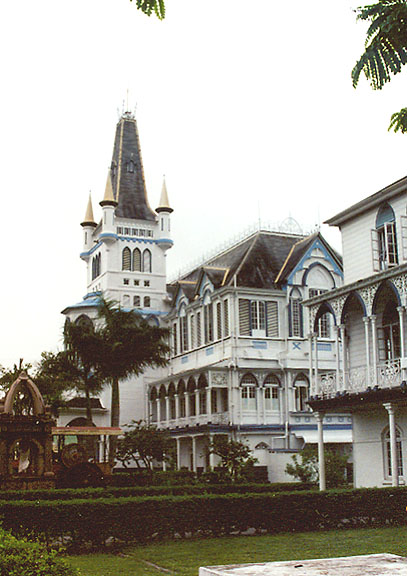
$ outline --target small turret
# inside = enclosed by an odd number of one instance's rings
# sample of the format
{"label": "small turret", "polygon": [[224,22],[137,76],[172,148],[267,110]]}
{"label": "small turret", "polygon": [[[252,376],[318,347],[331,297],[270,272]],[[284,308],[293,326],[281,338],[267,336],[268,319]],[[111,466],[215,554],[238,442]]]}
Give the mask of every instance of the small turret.
{"label": "small turret", "polygon": [[160,247],[164,250],[169,249],[173,244],[171,237],[170,215],[173,211],[169,204],[168,195],[165,179],[164,177],[159,205],[156,209],[156,211],[159,215],[159,240],[158,240]]}
{"label": "small turret", "polygon": [[101,232],[98,238],[103,241],[110,241],[114,240],[118,237],[115,232],[115,221],[114,223],[115,209],[118,204],[114,197],[111,178],[110,171],[109,171],[106,184],[104,197],[100,204],[103,210],[102,225]]}
{"label": "small turret", "polygon": [[83,249],[86,253],[93,245],[93,232],[97,225],[94,219],[93,210],[92,205],[91,194],[89,194],[89,198],[84,220],[81,224],[83,228]]}

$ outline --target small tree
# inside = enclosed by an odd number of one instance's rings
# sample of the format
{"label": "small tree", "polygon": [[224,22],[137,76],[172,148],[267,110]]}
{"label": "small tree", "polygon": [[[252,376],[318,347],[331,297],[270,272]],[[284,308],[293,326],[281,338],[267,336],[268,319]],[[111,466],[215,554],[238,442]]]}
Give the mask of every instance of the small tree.
{"label": "small tree", "polygon": [[[314,484],[318,483],[319,476],[318,465],[318,454],[317,447],[312,445],[307,445],[300,453],[292,456],[293,464],[289,463],[286,466],[286,473],[292,476],[301,482],[309,484]],[[333,488],[346,484],[345,473],[348,456],[325,446],[324,452],[325,456],[325,463],[326,483],[328,488]]]}
{"label": "small tree", "polygon": [[134,461],[139,469],[146,469],[152,473],[154,461],[162,462],[168,458],[168,453],[170,450],[170,439],[168,435],[165,431],[157,429],[155,426],[147,424],[141,420],[135,421],[128,425],[123,437],[119,439],[116,456],[126,469]]}
{"label": "small tree", "polygon": [[231,480],[235,481],[244,476],[244,472],[253,466],[258,460],[252,456],[250,448],[245,444],[239,441],[230,440],[225,436],[215,436],[213,440],[209,445],[209,452],[219,456],[221,460],[220,467],[225,470]]}

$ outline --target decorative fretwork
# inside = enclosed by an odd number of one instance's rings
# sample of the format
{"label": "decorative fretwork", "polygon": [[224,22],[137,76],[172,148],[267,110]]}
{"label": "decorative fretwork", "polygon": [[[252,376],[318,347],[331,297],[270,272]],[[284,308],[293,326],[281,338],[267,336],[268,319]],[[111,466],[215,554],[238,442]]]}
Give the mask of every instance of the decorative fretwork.
{"label": "decorative fretwork", "polygon": [[365,390],[370,384],[367,372],[367,366],[360,366],[359,367],[355,367],[346,372],[346,383],[345,387],[346,391],[351,392],[359,392]]}
{"label": "decorative fretwork", "polygon": [[402,305],[406,305],[407,295],[407,279],[405,275],[401,275],[390,279],[390,280],[398,292],[400,296],[401,302]]}
{"label": "decorative fretwork", "polygon": [[331,306],[334,311],[336,319],[336,323],[339,324],[341,323],[341,319],[344,306],[347,299],[347,296],[342,296],[330,301]]}
{"label": "decorative fretwork", "polygon": [[[321,374],[319,377],[319,395],[326,396],[330,397],[335,395],[338,390],[337,385],[337,376],[336,372],[328,372],[330,373]],[[311,395],[314,395],[315,391],[311,391]]]}
{"label": "decorative fretwork", "polygon": [[226,374],[222,372],[210,372],[209,374],[211,387],[212,386],[217,386],[221,387],[223,386],[227,386],[227,374]]}
{"label": "decorative fretwork", "polygon": [[363,301],[365,305],[367,317],[372,315],[373,302],[379,285],[375,284],[376,285],[366,287],[359,290],[358,292]]}
{"label": "decorative fretwork", "polygon": [[382,364],[377,367],[378,375],[378,384],[380,388],[390,388],[400,386],[402,378],[401,377],[401,369],[400,358],[395,360],[389,360]]}

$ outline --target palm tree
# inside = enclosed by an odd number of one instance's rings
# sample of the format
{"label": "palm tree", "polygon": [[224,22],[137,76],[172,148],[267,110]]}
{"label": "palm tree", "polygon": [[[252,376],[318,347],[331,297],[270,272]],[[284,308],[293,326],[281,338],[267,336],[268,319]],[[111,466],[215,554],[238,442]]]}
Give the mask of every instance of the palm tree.
{"label": "palm tree", "polygon": [[[402,67],[407,61],[407,0],[380,0],[376,3],[356,9],[357,19],[370,22],[365,43],[365,51],[357,62],[352,71],[353,87],[357,86],[362,71],[375,91],[383,88],[384,84],[390,81],[392,77],[400,72]],[[392,115],[389,130],[407,132],[407,109],[404,108]]]}
{"label": "palm tree", "polygon": [[[120,419],[120,404],[119,381],[140,374],[148,367],[158,367],[166,365],[169,348],[167,342],[168,330],[157,326],[152,326],[138,312],[123,310],[117,302],[106,300],[102,298],[99,305],[99,317],[101,321],[101,326],[98,330],[99,346],[98,355],[98,367],[101,373],[111,383],[111,427],[119,427]],[[112,441],[110,447],[109,461],[113,464],[116,447],[116,442]]]}
{"label": "palm tree", "polygon": [[164,0],[136,0],[137,9],[143,10],[141,11],[149,17],[153,12],[160,20],[163,20],[165,16],[165,7]]}

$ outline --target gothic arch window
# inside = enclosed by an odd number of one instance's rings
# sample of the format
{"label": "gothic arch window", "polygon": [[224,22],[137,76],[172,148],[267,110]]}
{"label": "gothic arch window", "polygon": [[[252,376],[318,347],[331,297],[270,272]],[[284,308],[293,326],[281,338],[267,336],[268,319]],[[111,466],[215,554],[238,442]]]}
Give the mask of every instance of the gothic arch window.
{"label": "gothic arch window", "polygon": [[386,201],[379,209],[376,219],[376,225],[375,230],[372,231],[373,241],[373,258],[374,262],[378,260],[378,267],[376,264],[375,269],[384,270],[398,264],[398,256],[395,215],[391,206]]}
{"label": "gothic arch window", "polygon": [[147,297],[144,297],[144,308],[149,308],[151,305],[151,300],[149,296],[145,296]]}
{"label": "gothic arch window", "polygon": [[271,373],[266,376],[263,383],[264,389],[264,393],[265,407],[266,411],[279,411],[280,382],[277,376]]}
{"label": "gothic arch window", "polygon": [[[392,463],[391,459],[390,438],[390,431],[387,426],[382,433],[382,440],[383,452],[384,468],[385,478],[392,478]],[[402,435],[400,429],[396,426],[396,441],[398,469],[398,475],[402,477],[404,473],[403,452]]]}
{"label": "gothic arch window", "polygon": [[143,253],[143,272],[146,272],[151,273],[152,269],[152,261],[151,254],[150,250],[146,249]]}
{"label": "gothic arch window", "polygon": [[135,271],[141,271],[141,253],[139,249],[137,248],[136,247],[133,251],[133,255],[132,270]]}
{"label": "gothic arch window", "polygon": [[303,338],[303,319],[302,300],[302,296],[300,291],[296,287],[290,292],[289,303],[289,333],[290,337]]}
{"label": "gothic arch window", "polygon": [[125,247],[122,252],[122,270],[126,270],[130,271],[131,269],[131,252],[129,248]]}
{"label": "gothic arch window", "polygon": [[250,373],[246,373],[241,380],[241,388],[242,410],[245,411],[255,411],[257,407],[257,387],[258,383],[256,377]]}
{"label": "gothic arch window", "polygon": [[134,296],[133,299],[133,306],[136,307],[140,307],[141,303],[141,301],[140,296]]}
{"label": "gothic arch window", "polygon": [[203,302],[204,306],[203,307],[204,331],[204,340],[205,344],[212,342],[214,338],[213,312],[213,305],[211,301],[211,295],[208,289],[204,295]]}
{"label": "gothic arch window", "polygon": [[180,307],[179,316],[179,322],[180,344],[180,352],[182,353],[188,350],[188,330],[187,321],[186,306],[184,302]]}
{"label": "gothic arch window", "polygon": [[130,306],[130,295],[123,295],[123,305],[126,309],[127,308]]}

